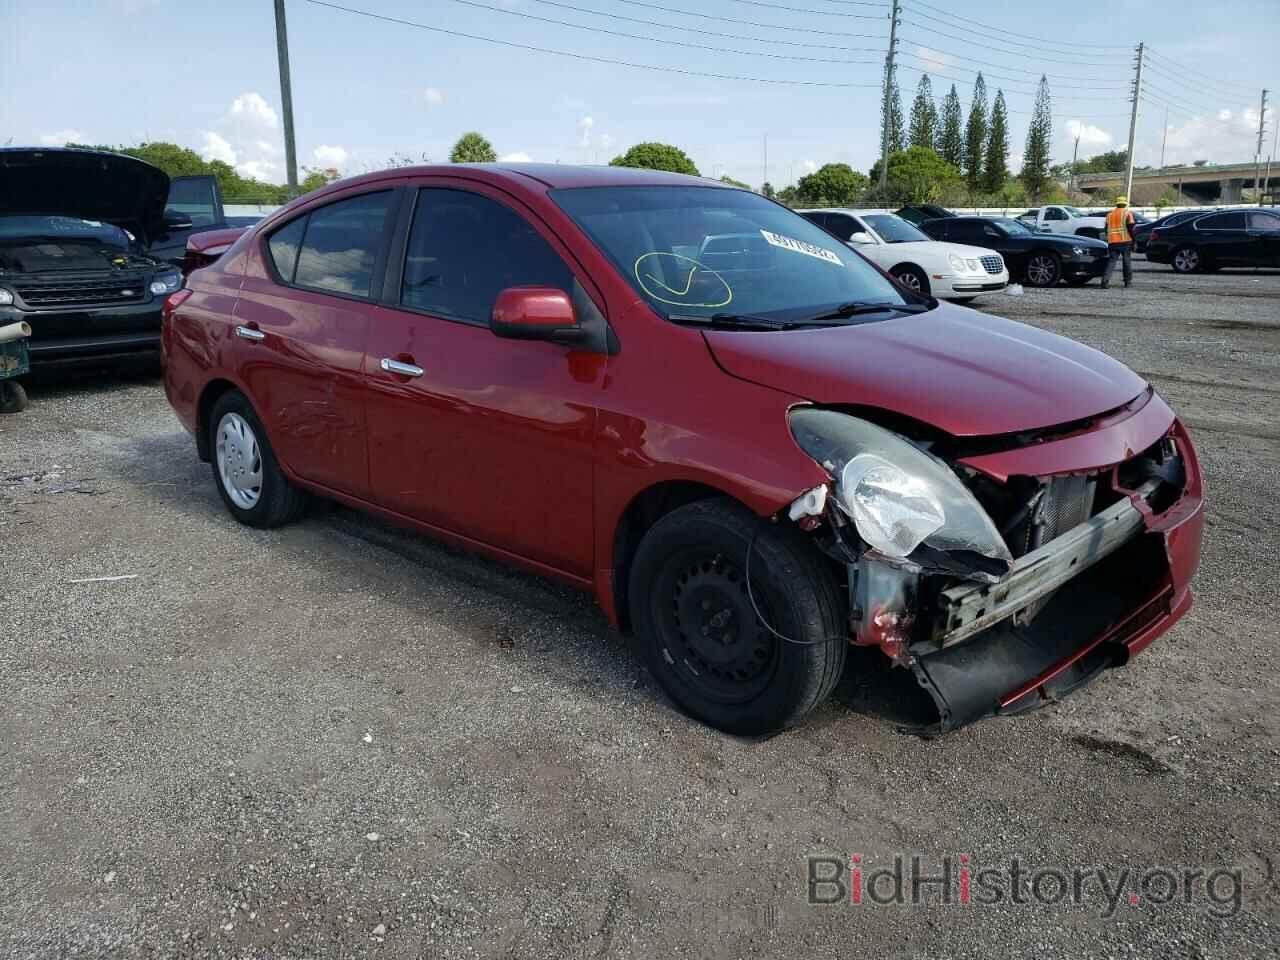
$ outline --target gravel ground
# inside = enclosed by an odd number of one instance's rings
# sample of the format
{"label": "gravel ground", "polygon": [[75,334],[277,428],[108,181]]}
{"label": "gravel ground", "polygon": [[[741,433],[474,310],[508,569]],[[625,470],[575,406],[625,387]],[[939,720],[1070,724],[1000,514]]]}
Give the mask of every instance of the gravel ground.
{"label": "gravel ground", "polygon": [[[734,740],[677,714],[589,599],[333,507],[281,531],[255,532],[232,522],[151,375],[35,385],[29,412],[0,420],[0,790],[0,954],[6,957],[639,956],[1274,957],[1280,948],[1280,882],[1272,874],[1280,809],[1280,689],[1273,666],[1280,606],[1280,272],[1183,277],[1139,262],[1135,289],[1067,288],[991,298],[983,306],[1104,348],[1150,378],[1188,421],[1201,448],[1212,504],[1197,603],[1185,621],[1142,656],[1055,706],[925,741],[833,700],[800,729],[765,741]],[[921,906],[808,905],[807,857],[859,855],[866,871],[892,864],[894,854],[920,855],[924,871],[997,868],[1020,863],[1024,887],[995,904],[942,902],[932,887]],[[1113,911],[1095,878],[1079,904],[1032,900],[1025,872],[1102,868],[1122,894]],[[1157,904],[1136,878],[1159,865],[1180,871],[1173,903]],[[1185,897],[1181,869],[1239,871],[1240,883],[1220,871],[1213,901],[1195,881]]]}

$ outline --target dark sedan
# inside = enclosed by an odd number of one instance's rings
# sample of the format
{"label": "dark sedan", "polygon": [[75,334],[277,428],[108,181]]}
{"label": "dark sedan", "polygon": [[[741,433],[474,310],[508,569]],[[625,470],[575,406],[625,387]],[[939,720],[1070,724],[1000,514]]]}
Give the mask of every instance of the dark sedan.
{"label": "dark sedan", "polygon": [[1038,233],[1016,219],[961,216],[926,221],[919,227],[933,239],[977,245],[996,250],[1003,256],[1012,278],[1017,278],[1031,286],[1050,287],[1063,280],[1072,285],[1081,285],[1102,274],[1107,260],[1107,245],[1101,241],[1085,237]]}
{"label": "dark sedan", "polygon": [[1171,227],[1207,212],[1200,209],[1191,209],[1168,214],[1156,220],[1141,220],[1135,224],[1131,232],[1134,239],[1134,252],[1145,253],[1152,230],[1159,227]]}
{"label": "dark sedan", "polygon": [[1280,213],[1272,209],[1238,209],[1204,213],[1171,226],[1158,226],[1151,231],[1147,244],[1146,254],[1149,261],[1170,264],[1177,273],[1188,273],[1217,270],[1222,267],[1241,266],[1245,267],[1280,266]]}

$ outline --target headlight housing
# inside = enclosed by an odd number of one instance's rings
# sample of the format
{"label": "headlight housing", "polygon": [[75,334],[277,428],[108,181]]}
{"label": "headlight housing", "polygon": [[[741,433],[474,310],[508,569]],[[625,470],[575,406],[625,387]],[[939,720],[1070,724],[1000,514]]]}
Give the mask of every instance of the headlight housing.
{"label": "headlight housing", "polygon": [[966,267],[964,259],[953,253],[948,255],[948,262],[954,270],[963,272]]}
{"label": "headlight housing", "polygon": [[1085,252],[1083,248],[1079,246],[1072,246],[1072,254],[1078,257],[1083,256]]}
{"label": "headlight housing", "polygon": [[799,446],[828,471],[835,481],[836,502],[854,523],[861,540],[887,557],[905,558],[922,545],[941,551],[969,551],[1005,563],[1012,563],[1012,555],[988,514],[947,464],[898,435],[859,418],[833,411],[801,407],[790,414],[790,429]]}
{"label": "headlight housing", "polygon": [[12,292],[4,288],[0,288],[0,305],[6,306],[14,304],[14,296]]}
{"label": "headlight housing", "polygon": [[151,294],[158,296],[164,296],[177,290],[181,285],[182,280],[180,271],[175,270],[169,270],[155,275],[149,287]]}

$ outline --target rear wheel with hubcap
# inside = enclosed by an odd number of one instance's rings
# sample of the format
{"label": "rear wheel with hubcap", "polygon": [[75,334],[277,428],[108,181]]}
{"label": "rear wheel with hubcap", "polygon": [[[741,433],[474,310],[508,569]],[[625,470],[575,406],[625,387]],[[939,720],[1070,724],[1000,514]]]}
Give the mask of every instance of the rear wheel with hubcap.
{"label": "rear wheel with hubcap", "polygon": [[644,536],[632,567],[629,590],[632,622],[652,673],[670,697],[691,716],[727,732],[748,736],[774,732],[797,723],[828,696],[843,668],[848,641],[843,601],[829,561],[797,530],[764,521],[728,498],[694,502],[663,517]]}
{"label": "rear wheel with hubcap", "polygon": [[220,494],[229,511],[240,522],[257,527],[276,527],[299,517],[305,509],[306,494],[291,485],[280,468],[261,424],[246,397],[234,389],[220,397],[214,406],[209,419],[213,474]]}
{"label": "rear wheel with hubcap", "polygon": [[1176,272],[1185,274],[1197,272],[1203,268],[1203,259],[1201,253],[1195,247],[1185,246],[1177,249],[1174,253],[1172,259],[1172,267]]}
{"label": "rear wheel with hubcap", "polygon": [[1056,254],[1044,251],[1033,253],[1028,260],[1025,275],[1026,282],[1030,285],[1036,287],[1049,287],[1055,285],[1061,277],[1061,270],[1059,260]]}

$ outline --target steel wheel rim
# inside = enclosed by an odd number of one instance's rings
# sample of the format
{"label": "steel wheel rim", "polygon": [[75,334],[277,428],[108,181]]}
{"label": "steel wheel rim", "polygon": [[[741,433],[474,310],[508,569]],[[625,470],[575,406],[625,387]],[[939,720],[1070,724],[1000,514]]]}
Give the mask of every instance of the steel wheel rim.
{"label": "steel wheel rim", "polygon": [[1198,266],[1199,260],[1199,256],[1197,252],[1193,250],[1180,250],[1175,256],[1175,263],[1180,271],[1189,272],[1193,271]]}
{"label": "steel wheel rim", "polygon": [[913,272],[904,272],[898,276],[899,282],[908,288],[919,293],[922,289],[922,285],[918,276]]}
{"label": "steel wheel rim", "polygon": [[[674,560],[661,588],[665,602],[661,618],[664,652],[683,682],[704,698],[726,704],[749,702],[761,695],[772,680],[781,653],[779,640],[763,625],[751,607],[743,571],[723,554],[699,550]],[[761,584],[753,579],[752,589],[763,616],[771,618]]]}
{"label": "steel wheel rim", "polygon": [[254,431],[242,416],[234,412],[227,412],[219,422],[216,434],[216,461],[219,475],[224,491],[236,506],[244,510],[252,509],[260,500],[262,488],[262,460],[261,451]]}
{"label": "steel wheel rim", "polygon": [[1030,283],[1037,286],[1046,286],[1053,281],[1055,273],[1054,265],[1048,257],[1041,256],[1032,258],[1028,265],[1027,276]]}

